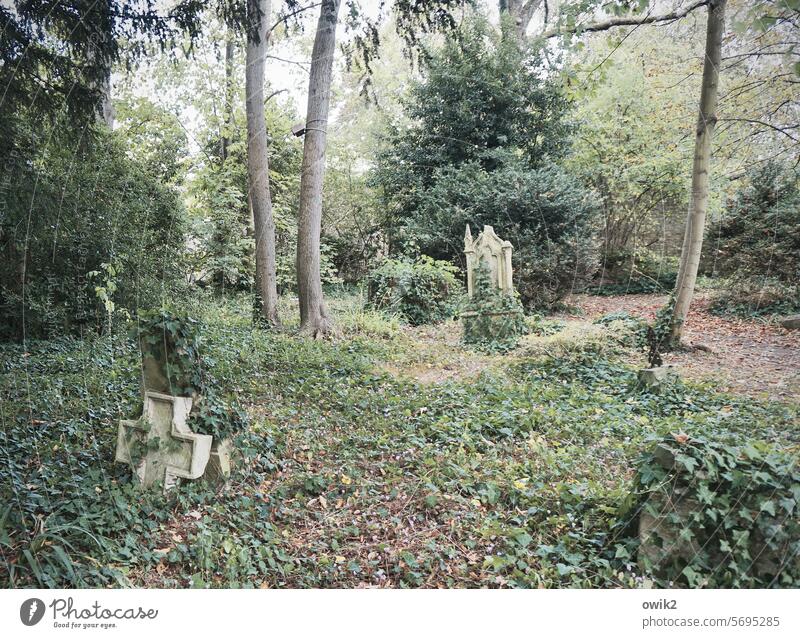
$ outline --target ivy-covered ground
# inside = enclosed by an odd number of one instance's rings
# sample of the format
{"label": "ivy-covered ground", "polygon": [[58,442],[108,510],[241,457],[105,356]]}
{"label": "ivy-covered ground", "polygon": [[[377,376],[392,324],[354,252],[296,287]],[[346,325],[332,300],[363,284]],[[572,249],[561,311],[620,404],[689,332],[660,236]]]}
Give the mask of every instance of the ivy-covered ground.
{"label": "ivy-covered ground", "polygon": [[[456,322],[411,329],[362,308],[357,297],[333,302],[339,333],[332,341],[314,341],[252,328],[247,303],[196,303],[195,313],[204,324],[204,353],[222,392],[246,405],[251,426],[238,438],[238,461],[233,478],[222,489],[194,482],[166,496],[132,486],[129,468],[113,464],[117,422],[138,410],[138,351],[127,337],[71,339],[1,347],[0,358],[0,584],[6,586],[466,587],[649,586],[653,581],[636,566],[634,538],[625,523],[638,461],[660,438],[683,434],[768,455],[760,441],[797,458],[800,440],[798,404],[716,393],[712,387],[678,382],[657,395],[636,389],[635,322],[625,317],[602,322],[549,320],[530,321],[533,333],[510,355],[483,355],[460,347]],[[765,504],[767,514],[796,506],[782,502]]]}

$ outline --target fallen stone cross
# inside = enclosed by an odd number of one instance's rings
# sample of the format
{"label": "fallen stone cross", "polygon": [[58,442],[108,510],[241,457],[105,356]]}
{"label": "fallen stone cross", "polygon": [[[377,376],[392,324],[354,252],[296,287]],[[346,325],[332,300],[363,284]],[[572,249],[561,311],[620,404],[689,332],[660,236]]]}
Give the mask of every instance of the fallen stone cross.
{"label": "fallen stone cross", "polygon": [[130,464],[144,488],[161,483],[165,491],[177,485],[179,479],[198,479],[204,474],[211,455],[213,436],[193,433],[186,423],[192,404],[192,399],[188,397],[178,397],[149,391],[145,391],[143,415],[137,420],[123,420],[119,423],[115,461]]}

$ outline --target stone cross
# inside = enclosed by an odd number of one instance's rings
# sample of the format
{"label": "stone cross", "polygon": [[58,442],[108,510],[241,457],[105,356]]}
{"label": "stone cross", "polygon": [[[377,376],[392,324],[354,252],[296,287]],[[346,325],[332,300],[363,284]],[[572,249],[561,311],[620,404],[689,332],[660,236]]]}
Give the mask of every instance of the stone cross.
{"label": "stone cross", "polygon": [[202,476],[209,461],[213,436],[193,433],[186,423],[192,404],[192,399],[188,397],[178,397],[150,391],[146,391],[142,418],[135,420],[122,420],[119,425],[115,460],[132,466],[142,485],[146,487],[161,483],[166,491],[177,485],[179,478],[196,479]]}
{"label": "stone cross", "polygon": [[464,237],[467,268],[467,284],[469,297],[473,295],[475,279],[475,272],[481,260],[485,260],[490,270],[493,284],[504,293],[513,294],[512,271],[512,264],[511,257],[513,248],[511,242],[501,240],[495,233],[492,226],[485,225],[482,231],[474,241],[468,224]]}

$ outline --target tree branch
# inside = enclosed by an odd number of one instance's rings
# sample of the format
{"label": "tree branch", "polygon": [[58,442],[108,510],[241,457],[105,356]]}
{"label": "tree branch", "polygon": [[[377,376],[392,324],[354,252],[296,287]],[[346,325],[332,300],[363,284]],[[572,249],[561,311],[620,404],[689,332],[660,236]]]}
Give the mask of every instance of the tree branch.
{"label": "tree branch", "polygon": [[745,118],[720,118],[719,121],[722,122],[726,121],[731,122],[743,122],[758,125],[769,128],[786,136],[795,142],[800,142],[800,139],[795,138],[794,136],[787,132],[787,130],[798,128],[800,125],[781,127],[760,120]]}
{"label": "tree branch", "polygon": [[307,10],[320,6],[323,3],[320,2],[301,7],[291,12],[281,16],[279,20],[274,23],[267,33],[272,33],[278,26],[287,21],[292,17],[301,13]]}
{"label": "tree branch", "polygon": [[541,37],[547,39],[567,34],[604,31],[621,26],[639,26],[645,24],[650,24],[677,20],[682,18],[697,9],[708,5],[711,0],[697,0],[685,8],[680,10],[676,10],[666,14],[652,16],[638,17],[627,16],[627,17],[613,18],[605,21],[587,25],[583,25],[577,24],[572,27],[555,29],[544,32]]}

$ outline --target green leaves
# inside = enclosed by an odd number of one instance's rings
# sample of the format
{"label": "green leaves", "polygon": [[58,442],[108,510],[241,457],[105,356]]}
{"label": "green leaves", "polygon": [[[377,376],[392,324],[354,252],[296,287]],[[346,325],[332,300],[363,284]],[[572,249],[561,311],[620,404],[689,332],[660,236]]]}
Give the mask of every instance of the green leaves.
{"label": "green leaves", "polygon": [[[800,533],[800,521],[793,515],[800,479],[795,460],[789,452],[758,442],[734,445],[724,441],[712,441],[695,438],[682,443],[671,436],[660,439],[658,455],[653,450],[645,453],[635,481],[635,492],[641,495],[639,504],[631,504],[633,511],[643,506],[649,518],[650,536],[639,538],[641,555],[648,556],[653,575],[665,583],[672,581],[683,582],[688,586],[733,587],[761,587],[800,582],[800,567],[792,545]],[[665,462],[664,451],[669,451],[675,460],[672,464]],[[743,556],[755,557],[742,568],[741,561]]]}
{"label": "green leaves", "polygon": [[407,259],[388,259],[369,275],[368,284],[369,303],[373,307],[396,315],[412,325],[419,325],[440,322],[453,316],[463,288],[456,277],[457,270],[452,264],[422,255],[414,261]]}

